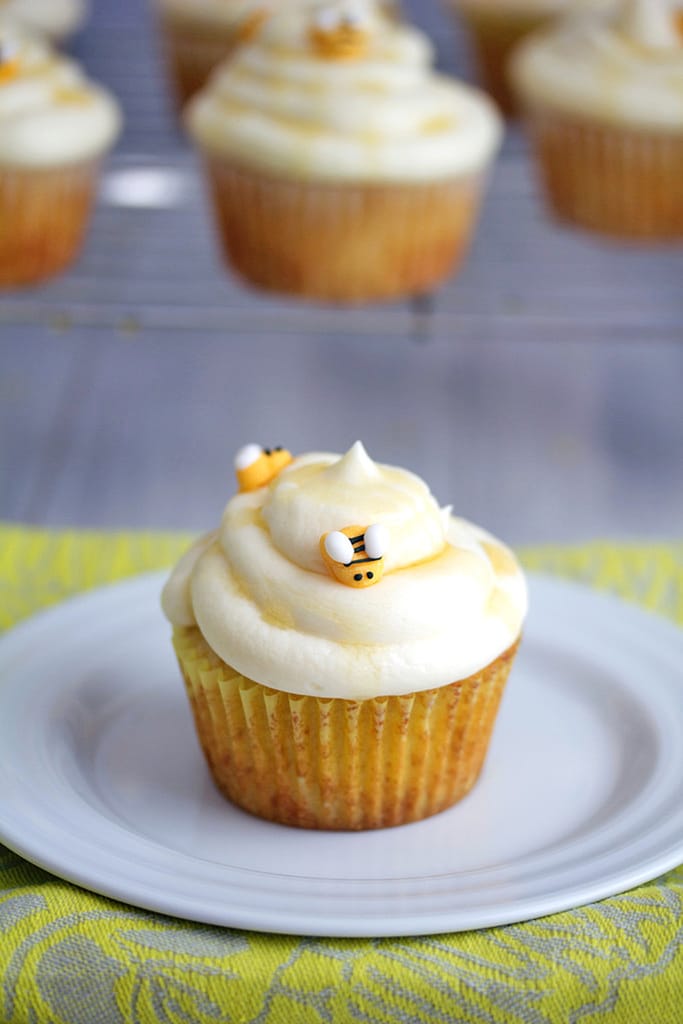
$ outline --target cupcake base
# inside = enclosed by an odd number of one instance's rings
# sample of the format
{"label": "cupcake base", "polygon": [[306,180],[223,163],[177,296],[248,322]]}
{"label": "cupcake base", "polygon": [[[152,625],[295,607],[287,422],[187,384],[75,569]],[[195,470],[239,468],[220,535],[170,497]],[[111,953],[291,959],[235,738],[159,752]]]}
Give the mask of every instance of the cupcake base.
{"label": "cupcake base", "polygon": [[683,135],[673,137],[664,133],[599,123],[554,112],[531,109],[527,117],[532,144],[536,152],[546,195],[551,209],[560,220],[617,238],[649,241],[682,239],[683,234]]}
{"label": "cupcake base", "polygon": [[466,795],[480,775],[501,697],[517,648],[516,644],[479,673],[445,687],[404,695],[358,701],[293,695],[277,691],[241,676],[214,654],[197,628],[175,628],[173,640],[204,755],[217,786],[229,800],[257,816],[287,825],[317,829],[358,830],[393,826],[422,819],[444,810]]}
{"label": "cupcake base", "polygon": [[99,162],[88,163],[53,169],[0,168],[0,288],[35,283],[59,273],[72,263],[80,252],[88,224],[99,178]]}
{"label": "cupcake base", "polygon": [[245,170],[217,157],[208,157],[207,169],[225,261],[249,282],[263,289],[323,300],[353,303],[413,296],[432,290],[458,267],[467,248],[479,208],[483,175],[472,175],[455,180],[422,185],[326,184],[304,183]]}

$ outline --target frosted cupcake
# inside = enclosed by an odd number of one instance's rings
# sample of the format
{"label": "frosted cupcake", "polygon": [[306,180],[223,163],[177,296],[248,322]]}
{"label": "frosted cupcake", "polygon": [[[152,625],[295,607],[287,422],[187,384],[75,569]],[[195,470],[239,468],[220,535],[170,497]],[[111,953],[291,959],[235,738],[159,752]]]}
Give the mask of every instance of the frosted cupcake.
{"label": "frosted cupcake", "polygon": [[468,29],[474,45],[482,81],[487,89],[506,113],[512,113],[514,109],[514,100],[508,77],[508,62],[511,54],[517,44],[530,33],[568,12],[579,9],[598,9],[607,7],[614,0],[445,0],[448,7],[457,13],[459,21],[464,22]]}
{"label": "frosted cupcake", "polygon": [[439,506],[421,479],[404,470],[374,463],[359,442],[344,456],[315,453],[294,458],[280,449],[265,451],[252,444],[240,452],[236,463],[241,491],[227,503],[219,529],[203,537],[184,556],[169,579],[162,596],[201,745],[216,784],[229,799],[254,814],[289,825],[325,829],[370,829],[418,820],[451,806],[471,789],[482,768],[501,697],[520,637],[527,602],[524,577],[512,553],[487,533]]}
{"label": "frosted cupcake", "polygon": [[496,111],[484,95],[432,71],[432,46],[417,29],[387,22],[370,4],[351,8],[342,3],[310,12],[300,11],[268,19],[255,41],[218,70],[207,87],[190,103],[186,120],[190,132],[204,155],[226,259],[247,281],[267,289],[323,299],[351,302],[407,296],[433,289],[458,266],[472,234],[487,169],[498,146],[502,127]]}
{"label": "frosted cupcake", "polygon": [[76,64],[52,51],[47,44],[22,32],[12,21],[0,20],[0,287],[35,282],[59,272],[74,260],[83,241],[96,189],[101,161],[119,133],[120,116],[117,104],[107,92],[86,79]]}
{"label": "frosted cupcake", "polygon": [[512,63],[513,79],[525,112],[550,206],[560,219],[614,236],[638,239],[683,238],[683,6],[671,0],[623,0],[613,12],[570,18],[524,43]]}
{"label": "frosted cupcake", "polygon": [[84,0],[0,0],[0,16],[13,21],[30,31],[49,38],[55,42],[61,42],[80,28],[87,14],[87,6]]}

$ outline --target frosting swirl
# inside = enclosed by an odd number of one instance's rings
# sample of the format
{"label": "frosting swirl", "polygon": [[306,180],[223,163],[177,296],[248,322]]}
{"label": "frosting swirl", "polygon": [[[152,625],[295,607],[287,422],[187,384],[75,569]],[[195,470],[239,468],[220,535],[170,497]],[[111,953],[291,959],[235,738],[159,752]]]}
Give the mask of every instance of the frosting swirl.
{"label": "frosting swirl", "polygon": [[0,16],[6,16],[30,30],[44,34],[56,40],[61,39],[74,31],[82,21],[87,10],[85,0],[0,0]]}
{"label": "frosting swirl", "polygon": [[523,100],[533,105],[536,100],[571,113],[592,115],[609,122],[631,124],[655,130],[683,129],[683,35],[680,10],[672,0],[625,0],[612,11],[568,18],[523,43],[512,62],[512,78]]}
{"label": "frosting swirl", "polygon": [[252,43],[244,47],[214,74],[207,87],[191,102],[187,115],[188,129],[203,148],[277,174],[334,181],[418,181],[439,179],[479,169],[492,157],[501,136],[500,120],[492,104],[482,93],[433,72],[431,43],[418,30],[389,21],[376,7],[368,6],[363,26],[368,38],[355,59],[329,59],[310,40],[315,37],[316,12],[298,8],[270,18]]}
{"label": "frosting swirl", "polygon": [[12,54],[11,73],[0,76],[0,164],[35,167],[75,162],[99,156],[113,144],[120,129],[121,119],[118,106],[108,92],[86,79],[77,64],[53,51],[46,43],[28,35],[7,19],[0,18],[0,51]]}
{"label": "frosting swirl", "polygon": [[[440,508],[424,483],[409,471],[373,463],[359,442],[344,456],[318,452],[296,458],[269,486],[235,496],[228,503],[218,530],[200,539],[181,560],[164,588],[161,607],[175,626],[197,625],[214,652],[246,676],[286,692],[355,699],[410,692],[444,685],[478,671],[515,643],[526,611],[526,590],[522,572],[510,551],[485,532]],[[362,592],[338,583],[327,571],[318,544],[321,534],[356,522],[382,522],[389,537],[383,579]]]}

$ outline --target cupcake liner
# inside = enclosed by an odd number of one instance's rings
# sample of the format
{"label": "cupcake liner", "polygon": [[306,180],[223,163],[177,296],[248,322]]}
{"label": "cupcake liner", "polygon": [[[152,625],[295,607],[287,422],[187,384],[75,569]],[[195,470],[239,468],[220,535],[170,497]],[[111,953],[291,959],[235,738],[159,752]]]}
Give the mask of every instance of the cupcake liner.
{"label": "cupcake liner", "polygon": [[623,239],[662,240],[683,238],[683,133],[678,135],[607,124],[577,118],[548,110],[530,109],[527,119],[549,205],[560,220]]}
{"label": "cupcake liner", "polygon": [[429,292],[458,267],[466,251],[479,208],[484,178],[481,173],[441,182],[420,184],[335,184],[299,182],[240,168],[227,160],[208,155],[207,169],[225,261],[251,283],[264,289],[331,301],[354,302],[404,297]]}
{"label": "cupcake liner", "polygon": [[194,718],[197,733],[214,781],[228,799],[257,816],[288,825],[320,829],[361,830],[397,825],[426,818],[452,805],[470,790],[481,771],[501,697],[516,651],[516,644],[479,673],[447,686],[411,694],[358,701],[294,695],[272,689],[239,675],[212,652],[197,628],[175,628],[173,640]]}
{"label": "cupcake liner", "polygon": [[241,35],[239,29],[228,26],[216,27],[196,26],[162,17],[160,27],[166,64],[173,88],[176,105],[179,111],[189,99],[203,87],[214,68],[240,45]]}
{"label": "cupcake liner", "polygon": [[517,105],[508,75],[508,63],[512,52],[523,38],[547,22],[549,14],[511,10],[488,10],[472,6],[461,5],[455,0],[450,0],[450,6],[460,25],[464,22],[472,42],[479,74],[485,88],[493,97],[503,112],[509,116],[517,113]]}
{"label": "cupcake liner", "polygon": [[34,283],[59,273],[75,260],[79,253],[87,228],[99,178],[99,162],[88,162],[55,169],[0,168],[0,287]]}

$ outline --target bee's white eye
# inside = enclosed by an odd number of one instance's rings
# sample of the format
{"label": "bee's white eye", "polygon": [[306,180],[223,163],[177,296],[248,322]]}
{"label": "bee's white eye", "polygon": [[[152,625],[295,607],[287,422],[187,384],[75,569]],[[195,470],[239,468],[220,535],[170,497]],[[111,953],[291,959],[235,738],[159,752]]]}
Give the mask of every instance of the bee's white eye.
{"label": "bee's white eye", "polygon": [[378,559],[384,556],[388,547],[389,537],[387,528],[383,524],[380,523],[369,526],[365,532],[365,538],[364,542],[366,554],[372,559]]}
{"label": "bee's white eye", "polygon": [[339,24],[339,11],[334,7],[325,7],[316,13],[315,20],[316,27],[324,31],[331,31],[337,28]]}
{"label": "bee's white eye", "polygon": [[343,12],[343,18],[345,23],[353,27],[362,27],[368,25],[368,13],[367,4],[358,1],[356,2],[348,2],[344,5]]}
{"label": "bee's white eye", "polygon": [[15,59],[19,52],[19,48],[18,45],[10,40],[0,40],[0,64],[11,61],[11,60]]}
{"label": "bee's white eye", "polygon": [[347,565],[353,560],[354,554],[354,548],[349,538],[339,531],[332,531],[326,537],[324,542],[325,550],[328,555],[332,560],[341,564]]}
{"label": "bee's white eye", "polygon": [[261,456],[263,452],[262,446],[251,443],[240,448],[235,457],[234,464],[236,470],[244,470],[255,463]]}

